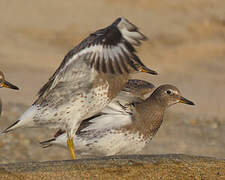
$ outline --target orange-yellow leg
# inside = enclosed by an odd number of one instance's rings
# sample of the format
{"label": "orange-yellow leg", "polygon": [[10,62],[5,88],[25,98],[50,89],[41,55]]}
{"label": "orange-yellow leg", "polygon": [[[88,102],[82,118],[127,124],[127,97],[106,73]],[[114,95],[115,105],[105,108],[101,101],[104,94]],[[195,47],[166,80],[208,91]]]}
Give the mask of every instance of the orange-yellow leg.
{"label": "orange-yellow leg", "polygon": [[73,138],[72,140],[72,138],[68,138],[67,141],[67,145],[69,149],[71,156],[73,160],[76,159],[74,148]]}

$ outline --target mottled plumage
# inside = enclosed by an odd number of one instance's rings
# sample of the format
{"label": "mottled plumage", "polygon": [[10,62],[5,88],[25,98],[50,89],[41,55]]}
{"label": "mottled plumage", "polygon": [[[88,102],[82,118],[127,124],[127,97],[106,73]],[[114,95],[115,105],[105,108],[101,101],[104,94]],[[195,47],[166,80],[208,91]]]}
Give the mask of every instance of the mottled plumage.
{"label": "mottled plumage", "polygon": [[[38,98],[30,108],[20,117],[18,121],[4,131],[7,132],[20,127],[36,127],[43,126],[63,129],[67,132],[68,140],[72,139],[82,121],[100,112],[124,87],[128,79],[129,74],[137,71],[150,73],[151,74],[157,74],[156,72],[146,68],[137,55],[133,45],[140,45],[142,40],[147,39],[143,34],[139,32],[138,28],[127,20],[123,18],[118,18],[113,24],[103,29],[101,29],[91,34],[78,45],[68,52],[59,67],[46,84],[40,89]],[[67,145],[71,148],[73,145]]]}
{"label": "mottled plumage", "polygon": [[[113,100],[99,115],[88,119],[82,122],[78,132],[76,133],[75,138],[76,139],[75,144],[77,148],[77,152],[80,157],[95,156],[105,156],[123,154],[132,154],[139,153],[150,141],[162,124],[164,113],[167,107],[180,102],[192,105],[194,104],[180,95],[180,91],[174,86],[170,85],[162,85],[155,90],[149,97],[138,101],[130,101],[134,96],[136,100],[136,95],[130,94],[131,98],[127,99],[127,105],[125,102],[123,95],[121,94],[117,96],[116,101]],[[57,145],[66,146],[66,133],[60,132],[55,135],[55,138],[41,143],[45,148],[51,145]],[[125,87],[126,91],[135,90],[135,86],[129,88]],[[123,105],[120,101],[120,97],[122,97]],[[140,81],[138,83],[144,83],[146,82]],[[150,93],[153,88],[149,88]],[[140,89],[139,93],[144,89]],[[149,92],[145,91],[145,95]],[[134,81],[130,84],[135,84]]]}

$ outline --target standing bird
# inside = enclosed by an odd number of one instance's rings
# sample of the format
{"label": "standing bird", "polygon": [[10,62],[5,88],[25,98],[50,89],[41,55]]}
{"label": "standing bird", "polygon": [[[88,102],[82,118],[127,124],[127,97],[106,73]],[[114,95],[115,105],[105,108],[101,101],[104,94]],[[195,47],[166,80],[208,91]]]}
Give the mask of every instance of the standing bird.
{"label": "standing bird", "polygon": [[75,153],[74,149],[73,138],[80,124],[83,120],[93,116],[101,111],[124,87],[130,74],[134,72],[145,72],[156,75],[156,72],[147,68],[138,57],[134,48],[133,45],[140,45],[142,40],[146,40],[146,37],[139,31],[137,27],[124,18],[118,18],[109,26],[103,29],[98,30],[91,34],[78,45],[68,52],[59,67],[46,84],[40,89],[38,98],[30,108],[20,117],[18,121],[2,132],[5,133],[20,127],[38,127],[43,126],[61,129],[66,131],[67,135],[67,144],[73,160],[75,158]]}
{"label": "standing bird", "polygon": [[[77,152],[80,157],[86,157],[103,156],[132,154],[139,153],[149,143],[160,127],[162,123],[165,110],[170,106],[177,103],[183,103],[191,105],[194,105],[194,103],[182,97],[179,90],[174,85],[162,85],[157,88],[149,97],[138,101],[129,101],[133,98],[137,96],[131,93],[128,102],[130,103],[121,105],[120,98],[125,95],[120,93],[117,97],[117,104],[114,100],[107,106],[103,110],[99,115],[83,121],[80,126],[75,136],[76,141],[75,142],[77,148]],[[58,131],[53,139],[47,141],[41,142],[43,147],[54,145],[66,146],[66,133],[62,131]],[[145,94],[150,93],[152,88],[145,89]],[[142,90],[142,86],[138,89]]]}
{"label": "standing bird", "polygon": [[[0,88],[4,88],[3,87],[12,89],[17,90],[18,90],[20,89],[16,86],[5,80],[5,79],[4,75],[2,71],[0,71]],[[2,107],[2,103],[0,98],[0,115],[1,117]]]}

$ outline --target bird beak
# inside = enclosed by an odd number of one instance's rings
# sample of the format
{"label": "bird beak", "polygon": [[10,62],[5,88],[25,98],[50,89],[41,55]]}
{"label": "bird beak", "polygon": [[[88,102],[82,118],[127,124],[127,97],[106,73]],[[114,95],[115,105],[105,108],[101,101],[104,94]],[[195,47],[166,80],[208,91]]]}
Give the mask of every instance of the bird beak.
{"label": "bird beak", "polygon": [[10,88],[11,89],[18,90],[20,89],[16,86],[7,81],[5,81],[1,83],[1,87]]}
{"label": "bird beak", "polygon": [[159,74],[155,71],[143,66],[140,66],[138,69],[139,73],[140,72],[148,73],[153,75],[157,75]]}
{"label": "bird beak", "polygon": [[180,97],[179,102],[182,103],[190,105],[195,105],[193,102],[181,96]]}

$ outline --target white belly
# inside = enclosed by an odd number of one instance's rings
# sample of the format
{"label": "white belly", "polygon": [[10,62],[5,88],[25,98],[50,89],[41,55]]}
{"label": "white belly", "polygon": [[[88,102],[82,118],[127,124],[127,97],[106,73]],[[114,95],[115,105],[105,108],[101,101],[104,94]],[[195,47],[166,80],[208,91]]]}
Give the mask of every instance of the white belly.
{"label": "white belly", "polygon": [[[78,156],[83,158],[86,157],[106,156],[115,155],[120,155],[133,154],[140,153],[143,149],[145,146],[147,142],[137,133],[133,134],[129,134],[122,132],[121,132],[114,130],[107,130],[109,131],[101,132],[90,132],[90,134],[86,134],[79,136],[75,136],[74,138],[75,150]],[[66,134],[63,134],[54,141],[53,144],[55,144],[66,147]]]}

